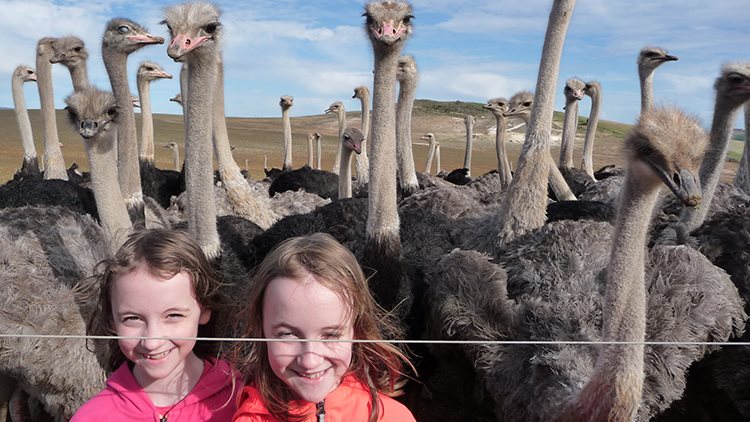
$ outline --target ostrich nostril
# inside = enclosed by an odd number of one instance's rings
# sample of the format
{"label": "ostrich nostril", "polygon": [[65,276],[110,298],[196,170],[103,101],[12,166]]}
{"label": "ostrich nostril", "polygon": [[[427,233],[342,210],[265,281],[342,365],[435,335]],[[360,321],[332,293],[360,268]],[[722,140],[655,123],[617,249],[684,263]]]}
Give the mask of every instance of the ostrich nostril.
{"label": "ostrich nostril", "polygon": [[673,180],[676,186],[679,187],[681,186],[681,179],[679,174],[677,173],[676,172],[673,176]]}

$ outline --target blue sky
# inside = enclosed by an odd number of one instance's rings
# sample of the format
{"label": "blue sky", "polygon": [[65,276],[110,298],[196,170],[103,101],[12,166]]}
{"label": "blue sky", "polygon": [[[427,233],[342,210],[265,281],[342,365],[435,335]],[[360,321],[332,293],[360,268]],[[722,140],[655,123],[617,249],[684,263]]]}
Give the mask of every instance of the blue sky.
{"label": "blue sky", "polygon": [[[713,83],[723,62],[750,61],[750,26],[746,24],[747,0],[713,0],[709,2],[690,0],[577,0],[563,54],[556,106],[559,111],[563,107],[562,83],[571,76],[602,83],[602,117],[631,124],[639,112],[639,90],[635,62],[639,49],[645,45],[661,46],[681,59],[658,68],[654,83],[656,103],[675,104],[700,117],[705,126],[709,126],[713,104]],[[372,51],[363,29],[363,1],[337,0],[255,0],[247,2],[216,1],[223,12],[227,115],[245,117],[280,117],[279,96],[292,95],[296,100],[290,116],[321,114],[333,101],[342,101],[348,110],[359,110],[359,101],[351,98],[355,85],[372,85]],[[483,102],[492,97],[509,97],[521,89],[533,90],[551,0],[413,0],[415,30],[403,52],[415,56],[421,74],[416,98]],[[0,42],[3,58],[0,69],[0,107],[12,107],[9,76],[18,64],[34,65],[35,44],[40,37],[75,35],[84,40],[90,52],[89,75],[94,85],[110,89],[99,51],[105,22],[114,17],[128,17],[148,27],[152,33],[167,37],[167,30],[160,24],[164,7],[178,3],[167,1],[99,0],[95,2],[71,0],[0,0]],[[130,56],[131,91],[136,93],[135,70],[143,60],[155,60],[176,76],[180,67],[166,55],[166,45],[146,47]],[[179,91],[178,78],[152,83],[152,100],[155,113],[181,114],[177,104],[167,101]],[[67,69],[58,65],[52,67],[57,107],[63,107],[63,98],[73,91]],[[38,109],[38,93],[35,84],[25,84],[26,106]],[[589,101],[584,99],[579,111],[585,116],[589,111]]]}

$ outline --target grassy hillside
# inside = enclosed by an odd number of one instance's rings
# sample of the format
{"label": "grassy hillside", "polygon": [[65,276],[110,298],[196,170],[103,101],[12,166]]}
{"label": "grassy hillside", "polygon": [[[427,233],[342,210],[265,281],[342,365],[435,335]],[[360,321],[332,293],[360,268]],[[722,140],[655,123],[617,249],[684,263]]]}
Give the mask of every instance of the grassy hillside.
{"label": "grassy hillside", "polygon": [[[470,114],[476,117],[472,174],[481,174],[496,167],[494,148],[495,130],[495,118],[480,104],[460,101],[444,102],[428,100],[416,100],[414,108],[412,127],[412,139],[416,141],[425,133],[432,132],[441,145],[443,170],[462,167],[465,145],[464,115]],[[280,167],[282,156],[282,130],[280,118],[229,118],[227,122],[231,143],[235,147],[234,156],[239,166],[249,168],[252,178],[263,178],[264,155],[270,167]],[[295,166],[304,165],[307,155],[307,133],[321,132],[324,151],[323,165],[327,170],[332,167],[338,130],[335,116],[321,115],[296,117],[292,108],[293,160]],[[22,155],[20,138],[13,110],[6,109],[0,112],[0,183],[9,179],[20,166]],[[620,151],[622,140],[631,125],[600,120],[597,132],[594,162],[596,167],[612,163],[621,164]],[[154,116],[157,167],[168,168],[172,165],[171,150],[162,147],[165,143],[176,142],[182,147],[183,137],[182,115],[158,115]],[[63,152],[67,167],[75,161],[84,169],[88,168],[82,141],[69,126],[64,110],[57,110],[57,123],[60,140],[64,145]],[[30,116],[38,154],[42,156],[41,122],[39,110],[30,110]],[[514,164],[520,151],[524,127],[518,127],[512,137],[519,142],[509,144],[508,150]],[[579,162],[587,117],[580,117],[574,159]],[[414,145],[416,168],[423,172],[428,148]],[[360,126],[360,112],[349,112],[347,125]],[[730,149],[733,157],[741,154],[742,143],[734,142]],[[562,123],[562,113],[555,111],[554,120],[557,134]],[[727,181],[736,170],[736,164],[730,162],[725,172]],[[553,145],[552,154],[556,160],[560,149]],[[140,132],[140,115],[136,114],[137,125]],[[511,126],[517,126],[512,120]]]}

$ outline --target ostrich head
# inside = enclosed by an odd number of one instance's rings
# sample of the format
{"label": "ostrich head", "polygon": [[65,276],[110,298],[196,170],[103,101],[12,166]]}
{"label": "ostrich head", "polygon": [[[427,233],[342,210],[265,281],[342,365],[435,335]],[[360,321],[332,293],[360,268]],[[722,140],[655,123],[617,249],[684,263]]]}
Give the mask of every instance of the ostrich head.
{"label": "ostrich head", "polygon": [[19,80],[23,82],[37,81],[37,77],[36,73],[34,69],[28,66],[24,65],[20,65],[15,69],[13,74],[13,78]]}
{"label": "ostrich head", "polygon": [[316,132],[313,132],[308,134],[308,140],[311,141],[316,141],[320,139],[321,137],[321,135],[320,134]]}
{"label": "ostrich head", "polygon": [[181,93],[178,93],[173,97],[168,100],[180,104],[178,105],[182,105],[182,100]]}
{"label": "ostrich head", "polygon": [[53,45],[53,55],[49,58],[50,63],[61,63],[67,67],[71,67],[77,65],[81,62],[85,62],[88,58],[88,52],[83,42],[80,38],[73,36],[58,38],[56,42]]}
{"label": "ostrich head", "polygon": [[172,79],[172,75],[164,71],[162,67],[158,63],[147,61],[140,64],[137,73],[137,78],[140,80],[152,81],[165,78],[168,79]]}
{"label": "ostrich head", "polygon": [[37,56],[43,57],[47,57],[48,59],[54,55],[54,45],[58,38],[50,37],[43,37],[38,41],[37,46]]}
{"label": "ostrich head", "polygon": [[168,143],[163,146],[164,148],[168,148],[174,150],[176,147],[177,149],[177,144],[175,142],[172,142]]}
{"label": "ostrich head", "polygon": [[171,40],[167,52],[172,59],[179,62],[184,60],[185,55],[198,50],[207,54],[218,54],[221,34],[220,11],[214,6],[207,3],[188,3],[170,7],[165,10],[165,18],[162,22],[170,30]]}
{"label": "ostrich head", "polygon": [[407,2],[386,0],[384,1],[368,3],[365,7],[365,11],[363,15],[366,17],[366,31],[371,40],[374,45],[391,45],[398,42],[404,42],[408,37],[412,31],[412,25],[411,20],[413,19],[412,8]]}
{"label": "ostrich head", "polygon": [[582,100],[584,96],[584,90],[586,86],[584,82],[579,79],[575,78],[571,78],[566,81],[564,90],[564,94],[567,99]]}
{"label": "ostrich head", "polygon": [[359,86],[355,88],[354,89],[354,93],[352,97],[353,98],[358,98],[360,99],[365,98],[369,98],[370,94],[369,88],[368,87],[363,85],[364,86]]}
{"label": "ostrich head", "polygon": [[593,97],[599,95],[601,91],[601,85],[596,81],[591,81],[586,83],[586,85],[584,89],[584,94],[590,97]]}
{"label": "ostrich head", "polygon": [[530,92],[526,91],[522,91],[515,94],[509,101],[509,109],[505,116],[517,116],[526,121],[530,118],[532,105],[534,100],[534,95]]}
{"label": "ostrich head", "polygon": [[742,104],[750,100],[750,63],[732,63],[723,65],[720,76],[717,79],[714,86],[717,92],[717,96],[720,96],[731,102],[732,107],[738,107]]}
{"label": "ostrich head", "polygon": [[509,102],[507,99],[500,97],[494,98],[487,101],[483,108],[490,110],[491,113],[497,117],[504,117],[505,113],[509,112]]}
{"label": "ostrich head", "polygon": [[435,142],[435,137],[433,133],[426,133],[426,134],[420,137],[419,139],[421,140],[425,140],[432,144],[433,143]]}
{"label": "ostrich head", "polygon": [[345,149],[353,151],[357,154],[361,154],[361,145],[364,140],[364,134],[359,128],[350,127],[345,129],[341,137],[341,141]]}
{"label": "ostrich head", "polygon": [[291,108],[293,105],[294,97],[285,95],[280,97],[280,101],[279,103],[282,109],[282,111]]}
{"label": "ostrich head", "polygon": [[87,88],[89,89],[74,93],[65,99],[66,108],[70,122],[82,137],[93,142],[110,129],[111,125],[116,122],[118,115],[118,111],[115,98],[111,93],[94,88]]}
{"label": "ostrich head", "polygon": [[147,45],[156,44],[163,44],[165,40],[161,37],[152,35],[142,26],[128,19],[120,18],[116,18],[109,21],[105,30],[102,43],[102,51],[111,50],[123,54],[130,54]]}
{"label": "ostrich head", "polygon": [[471,115],[468,115],[463,119],[468,131],[468,128],[473,126],[475,123],[475,117]]}
{"label": "ostrich head", "polygon": [[326,114],[331,114],[333,113],[340,114],[345,112],[345,109],[343,103],[337,101],[328,106],[330,107],[323,112]]}
{"label": "ostrich head", "polygon": [[396,77],[398,81],[402,82],[408,80],[413,80],[417,74],[417,70],[416,63],[412,55],[404,55],[399,58]]}
{"label": "ostrich head", "polygon": [[639,72],[642,75],[651,73],[659,66],[668,61],[674,61],[678,60],[678,57],[668,54],[667,51],[659,47],[647,46],[640,51],[637,61]]}
{"label": "ostrich head", "polygon": [[698,174],[708,140],[707,135],[696,119],[675,108],[664,108],[658,107],[642,115],[636,125],[626,138],[625,148],[629,161],[644,164],[635,168],[648,169],[672,191],[686,206],[698,206],[701,201],[701,189]]}

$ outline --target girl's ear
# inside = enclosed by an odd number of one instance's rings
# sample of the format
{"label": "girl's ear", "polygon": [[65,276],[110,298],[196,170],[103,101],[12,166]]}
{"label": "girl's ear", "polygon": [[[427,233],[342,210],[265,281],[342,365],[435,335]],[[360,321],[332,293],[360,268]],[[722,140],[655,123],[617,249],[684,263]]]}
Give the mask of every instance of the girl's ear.
{"label": "girl's ear", "polygon": [[201,312],[199,320],[199,325],[203,325],[209,322],[211,315],[211,311],[210,309],[201,307]]}

